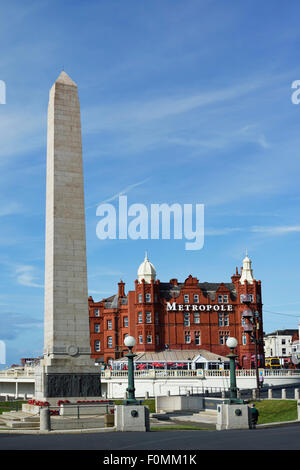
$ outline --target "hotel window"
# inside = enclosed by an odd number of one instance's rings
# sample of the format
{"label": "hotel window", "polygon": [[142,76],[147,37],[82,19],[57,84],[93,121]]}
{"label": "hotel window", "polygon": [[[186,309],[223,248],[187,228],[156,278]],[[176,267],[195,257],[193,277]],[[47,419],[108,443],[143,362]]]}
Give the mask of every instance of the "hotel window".
{"label": "hotel window", "polygon": [[100,316],[100,309],[95,309],[94,312],[95,316],[98,316],[96,317]]}
{"label": "hotel window", "polygon": [[242,345],[246,345],[247,343],[247,339],[246,334],[243,334],[242,337]]}
{"label": "hotel window", "polygon": [[141,335],[139,335],[139,344],[143,344],[143,336]]}
{"label": "hotel window", "polygon": [[195,334],[195,345],[199,345],[201,344],[200,339],[200,331],[195,331],[194,336]]}
{"label": "hotel window", "polygon": [[221,345],[225,345],[227,340],[229,336],[229,332],[228,334],[226,333],[220,333],[219,338],[219,344]]}
{"label": "hotel window", "polygon": [[191,343],[191,339],[190,332],[185,332],[185,344],[189,344]]}
{"label": "hotel window", "polygon": [[142,303],[142,294],[138,294],[138,302],[141,303]]}
{"label": "hotel window", "polygon": [[150,293],[146,293],[145,298],[146,298],[146,302],[149,303],[151,302],[151,294]]}
{"label": "hotel window", "polygon": [[194,297],[194,303],[199,303],[199,295],[195,294]]}
{"label": "hotel window", "polygon": [[146,312],[146,323],[151,323],[152,319],[151,321],[151,312]]}
{"label": "hotel window", "polygon": [[99,352],[101,348],[100,343],[99,339],[98,341],[97,339],[94,344],[94,348],[96,352]]}
{"label": "hotel window", "polygon": [[152,344],[152,335],[147,335],[147,344]]}
{"label": "hotel window", "polygon": [[107,323],[107,328],[108,330],[112,330],[112,320],[108,320]]}
{"label": "hotel window", "polygon": [[190,313],[184,313],[184,326],[190,326]]}
{"label": "hotel window", "polygon": [[227,335],[221,334],[219,338],[220,339],[219,344],[221,345],[225,345],[226,343],[226,341],[228,337]]}
{"label": "hotel window", "polygon": [[127,328],[128,326],[128,317],[124,317],[124,327]]}
{"label": "hotel window", "polygon": [[229,314],[227,313],[223,314],[225,313],[219,313],[218,316],[218,325],[221,326],[228,326],[229,324]]}
{"label": "hotel window", "polygon": [[96,333],[100,333],[100,324],[99,323],[95,323],[94,326],[94,332]]}
{"label": "hotel window", "polygon": [[248,302],[253,302],[254,299],[253,294],[241,294],[240,297],[240,302],[243,303],[247,301]]}
{"label": "hotel window", "polygon": [[223,295],[223,303],[228,303],[229,297],[228,299],[228,295]]}
{"label": "hotel window", "polygon": [[189,301],[189,295],[184,295],[184,303],[187,303],[188,305]]}
{"label": "hotel window", "polygon": [[108,337],[107,338],[107,344],[108,348],[112,348],[112,337],[110,336]]}
{"label": "hotel window", "polygon": [[143,312],[138,312],[138,323],[142,323],[143,322],[142,313]]}
{"label": "hotel window", "polygon": [[199,324],[200,322],[200,313],[198,312],[194,312],[194,322],[195,324]]}

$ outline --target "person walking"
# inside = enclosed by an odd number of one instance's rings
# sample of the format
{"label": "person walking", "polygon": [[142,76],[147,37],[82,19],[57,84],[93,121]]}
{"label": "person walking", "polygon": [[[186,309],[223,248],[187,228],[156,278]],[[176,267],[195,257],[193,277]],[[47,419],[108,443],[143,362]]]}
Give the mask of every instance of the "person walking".
{"label": "person walking", "polygon": [[255,429],[258,421],[259,413],[254,403],[253,403],[250,410],[250,429]]}

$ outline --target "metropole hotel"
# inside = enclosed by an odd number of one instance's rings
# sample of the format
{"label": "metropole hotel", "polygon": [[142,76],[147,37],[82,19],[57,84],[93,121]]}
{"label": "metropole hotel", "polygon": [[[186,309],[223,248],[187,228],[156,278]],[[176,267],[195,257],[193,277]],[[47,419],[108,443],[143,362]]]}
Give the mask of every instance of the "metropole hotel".
{"label": "metropole hotel", "polygon": [[90,335],[92,356],[96,361],[115,366],[123,363],[124,367],[127,362],[124,356],[129,350],[123,345],[126,335],[135,336],[136,344],[133,350],[136,355],[136,364],[142,367],[150,367],[186,368],[193,358],[200,357],[217,364],[228,361],[226,355],[230,352],[225,341],[230,335],[238,339],[238,345],[235,351],[237,355],[237,367],[250,369],[255,367],[255,346],[257,346],[257,366],[264,365],[261,281],[255,280],[248,254],[243,260],[243,265],[239,273],[238,267],[231,277],[231,282],[201,282],[191,275],[182,282],[174,278],[167,282],[162,282],[156,278],[156,270],[146,254],[144,261],[139,266],[133,290],[126,292],[124,281],[119,282],[116,294],[97,302],[90,295],[89,304]]}

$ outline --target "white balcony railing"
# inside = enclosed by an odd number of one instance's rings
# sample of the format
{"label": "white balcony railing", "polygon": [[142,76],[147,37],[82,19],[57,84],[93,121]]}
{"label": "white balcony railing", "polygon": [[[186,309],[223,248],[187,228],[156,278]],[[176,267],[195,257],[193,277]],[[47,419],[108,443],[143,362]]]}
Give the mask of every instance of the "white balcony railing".
{"label": "white balcony railing", "polygon": [[[158,378],[162,377],[169,378],[194,378],[217,377],[229,377],[231,371],[227,370],[205,370],[201,369],[193,370],[165,370],[154,369],[150,370],[136,370],[133,375],[137,378]],[[25,368],[23,369],[6,369],[0,371],[0,378],[24,378],[28,377],[33,378],[35,373],[34,368]],[[259,369],[263,376],[268,377],[289,377],[291,376],[300,377],[300,369],[292,370],[281,369],[277,370],[273,369]],[[128,371],[124,371],[110,370],[100,371],[101,377],[105,379],[122,378],[127,378],[128,374]],[[236,370],[236,377],[252,377],[256,375],[256,369],[242,369],[240,370]]]}

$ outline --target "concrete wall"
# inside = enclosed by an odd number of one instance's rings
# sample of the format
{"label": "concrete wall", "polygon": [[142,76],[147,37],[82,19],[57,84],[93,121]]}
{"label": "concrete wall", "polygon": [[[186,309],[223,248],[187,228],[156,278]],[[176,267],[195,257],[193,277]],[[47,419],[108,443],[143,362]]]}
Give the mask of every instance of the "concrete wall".
{"label": "concrete wall", "polygon": [[156,412],[167,411],[165,412],[182,411],[198,411],[203,410],[203,397],[185,396],[157,396],[155,399]]}
{"label": "concrete wall", "polygon": [[164,411],[166,412],[187,411],[193,411],[198,412],[204,410],[211,410],[217,411],[218,404],[224,404],[224,399],[220,398],[211,398],[191,396],[161,396],[155,398],[155,404],[157,413]]}
{"label": "concrete wall", "polygon": [[35,386],[34,382],[22,382],[18,380],[18,381],[12,379],[8,381],[1,381],[1,377],[0,380],[0,397],[3,397],[7,395],[13,397],[18,397],[23,398],[26,396],[27,398],[31,398],[34,394],[34,390]]}
{"label": "concrete wall", "polygon": [[75,405],[69,404],[63,404],[61,405],[60,406],[60,415],[63,416],[76,416],[91,415],[103,415],[110,412],[108,411],[115,406],[113,405],[102,405],[92,404],[94,405],[82,404]]}

